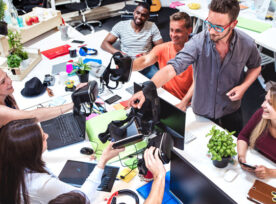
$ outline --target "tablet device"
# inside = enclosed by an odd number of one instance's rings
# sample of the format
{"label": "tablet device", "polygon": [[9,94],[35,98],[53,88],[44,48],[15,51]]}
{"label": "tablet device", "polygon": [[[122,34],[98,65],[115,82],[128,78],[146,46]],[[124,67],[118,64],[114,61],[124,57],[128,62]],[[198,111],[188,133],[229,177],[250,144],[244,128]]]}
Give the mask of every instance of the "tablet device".
{"label": "tablet device", "polygon": [[119,140],[114,143],[112,147],[115,148],[120,148],[128,146],[136,143],[143,140],[143,134],[141,134],[137,127],[136,121],[134,121],[127,129],[127,136],[123,139]]}

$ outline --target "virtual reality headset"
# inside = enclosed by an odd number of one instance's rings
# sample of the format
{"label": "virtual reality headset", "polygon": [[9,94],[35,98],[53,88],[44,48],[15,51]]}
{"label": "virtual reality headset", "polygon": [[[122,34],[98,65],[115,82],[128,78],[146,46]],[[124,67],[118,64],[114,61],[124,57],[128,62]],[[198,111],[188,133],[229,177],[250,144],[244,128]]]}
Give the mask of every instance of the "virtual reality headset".
{"label": "virtual reality headset", "polygon": [[[157,138],[159,141],[161,136],[160,146],[154,144],[151,140],[147,147],[148,148],[151,146],[159,147],[160,152],[159,153],[158,155],[163,164],[166,164],[170,162],[171,158],[171,150],[173,149],[174,143],[174,142],[171,135],[169,133],[165,132],[161,133],[157,133]],[[146,168],[144,157],[143,158],[138,160],[138,164],[137,164],[139,172],[139,174],[146,175],[148,171],[147,166]],[[156,150],[152,153],[154,154],[157,149],[154,149]]]}
{"label": "virtual reality headset", "polygon": [[80,107],[82,103],[88,103],[92,104],[96,99],[98,95],[98,86],[96,81],[91,81],[87,83],[87,85],[79,89],[78,89],[72,93],[72,100],[74,104],[74,114],[79,114],[80,112]]}
{"label": "virtual reality headset", "polygon": [[[109,64],[105,70],[100,78],[102,83],[104,82],[107,87],[111,89],[116,89],[119,83],[120,82],[124,83],[129,81],[131,74],[132,65],[132,61],[131,57],[127,56],[123,56],[120,52],[116,52],[112,57]],[[112,58],[118,67],[119,68],[113,68],[112,70],[111,66]],[[110,80],[116,82],[116,86],[115,87],[111,87],[109,86],[109,82]]]}

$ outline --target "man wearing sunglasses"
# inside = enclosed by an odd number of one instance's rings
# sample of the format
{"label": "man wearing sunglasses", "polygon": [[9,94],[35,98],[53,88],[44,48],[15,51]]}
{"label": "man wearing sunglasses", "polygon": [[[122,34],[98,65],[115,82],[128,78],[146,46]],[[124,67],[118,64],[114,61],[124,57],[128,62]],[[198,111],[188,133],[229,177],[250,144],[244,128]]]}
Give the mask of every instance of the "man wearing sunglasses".
{"label": "man wearing sunglasses", "polygon": [[[242,117],[240,107],[242,98],[245,92],[258,76],[261,70],[261,59],[254,40],[241,31],[235,29],[240,8],[237,0],[212,0],[209,6],[209,12],[208,17],[205,22],[207,29],[196,35],[186,43],[183,49],[177,54],[175,58],[169,61],[166,67],[157,72],[152,79],[156,87],[160,87],[172,78],[186,70],[189,65],[193,63],[194,75],[194,90],[192,102],[193,111],[197,114],[208,118],[230,131],[236,130],[238,134],[242,127]],[[140,108],[145,100],[145,98],[142,92],[137,92],[130,100],[129,105]],[[245,65],[249,69],[244,73]]]}

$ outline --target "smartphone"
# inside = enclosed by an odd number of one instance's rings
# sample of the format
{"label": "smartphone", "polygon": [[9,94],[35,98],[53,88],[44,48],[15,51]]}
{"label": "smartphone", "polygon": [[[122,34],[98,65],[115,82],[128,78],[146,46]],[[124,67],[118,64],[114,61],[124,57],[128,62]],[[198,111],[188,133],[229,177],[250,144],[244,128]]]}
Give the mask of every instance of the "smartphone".
{"label": "smartphone", "polygon": [[121,99],[122,98],[118,95],[115,95],[105,100],[106,103],[111,104]]}
{"label": "smartphone", "polygon": [[84,42],[85,41],[77,40],[73,40],[72,43],[74,43],[83,44]]}
{"label": "smartphone", "polygon": [[248,164],[246,163],[240,162],[240,164],[248,168],[250,168],[254,170],[256,169],[256,167]]}

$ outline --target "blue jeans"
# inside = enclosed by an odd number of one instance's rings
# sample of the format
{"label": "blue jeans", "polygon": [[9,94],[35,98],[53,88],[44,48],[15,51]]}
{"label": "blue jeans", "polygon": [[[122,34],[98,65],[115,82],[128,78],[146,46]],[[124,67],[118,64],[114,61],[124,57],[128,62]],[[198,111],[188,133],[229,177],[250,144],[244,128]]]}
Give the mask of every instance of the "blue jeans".
{"label": "blue jeans", "polygon": [[147,78],[151,79],[157,71],[159,71],[158,67],[153,64],[153,65],[150,66],[140,71],[140,73],[147,77]]}

